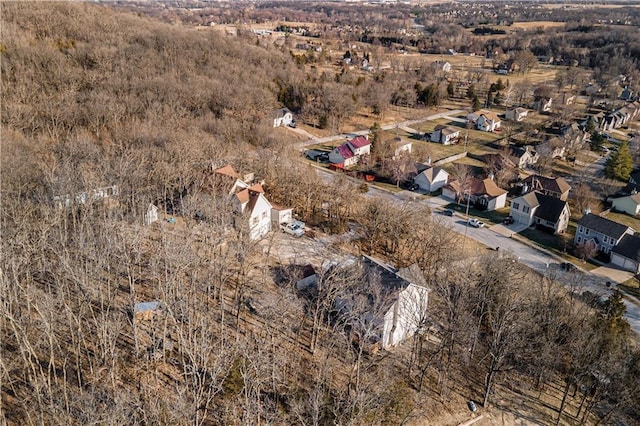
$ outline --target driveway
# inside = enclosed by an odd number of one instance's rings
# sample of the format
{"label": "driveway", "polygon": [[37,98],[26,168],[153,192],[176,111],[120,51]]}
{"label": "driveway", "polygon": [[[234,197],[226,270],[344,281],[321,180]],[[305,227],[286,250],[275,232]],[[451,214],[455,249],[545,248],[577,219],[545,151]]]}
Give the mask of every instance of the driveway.
{"label": "driveway", "polygon": [[625,282],[633,277],[633,273],[619,269],[606,266],[601,266],[591,271],[591,273],[598,276],[610,281],[620,284]]}

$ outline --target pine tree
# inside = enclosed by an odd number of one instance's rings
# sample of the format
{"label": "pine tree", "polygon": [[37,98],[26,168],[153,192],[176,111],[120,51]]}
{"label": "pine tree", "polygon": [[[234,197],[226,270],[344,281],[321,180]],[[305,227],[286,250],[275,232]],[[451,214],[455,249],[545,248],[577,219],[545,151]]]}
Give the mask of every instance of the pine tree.
{"label": "pine tree", "polygon": [[605,176],[623,181],[627,181],[633,169],[633,163],[627,143],[623,142],[619,146],[618,150],[613,152],[610,156],[605,165]]}

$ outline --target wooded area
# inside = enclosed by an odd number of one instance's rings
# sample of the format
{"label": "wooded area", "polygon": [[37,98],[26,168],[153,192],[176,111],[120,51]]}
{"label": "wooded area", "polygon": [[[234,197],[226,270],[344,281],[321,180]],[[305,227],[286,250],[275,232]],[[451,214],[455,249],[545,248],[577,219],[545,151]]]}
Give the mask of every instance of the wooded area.
{"label": "wooded area", "polygon": [[[339,130],[343,119],[362,107],[382,116],[401,88],[415,97],[415,86],[444,85],[433,73],[400,73],[363,81],[347,72],[342,75],[309,73],[286,51],[246,34],[233,37],[164,23],[100,5],[65,3],[2,3],[2,154],[2,247],[0,285],[0,414],[8,424],[283,424],[437,424],[441,414],[473,397],[487,407],[502,404],[496,389],[528,399],[542,424],[588,424],[640,419],[640,356],[618,292],[603,303],[563,290],[554,274],[536,275],[508,256],[494,252],[468,260],[454,249],[460,237],[431,220],[427,210],[366,197],[349,179],[325,183],[297,158],[291,135],[271,127],[271,112],[285,103],[311,123]],[[319,271],[321,286],[315,294],[302,296],[295,286],[300,276],[293,265],[274,262],[270,237],[260,245],[251,240],[221,198],[205,191],[206,174],[225,163],[263,178],[269,199],[294,208],[309,223],[332,235],[357,226],[361,236],[351,251],[381,256],[399,267],[417,265],[431,291],[428,318],[422,318],[418,334],[391,352],[375,352],[367,344],[370,322],[358,329],[333,317],[338,298],[353,298],[353,316],[384,310],[384,295],[372,293],[360,270],[341,268]],[[179,222],[174,226],[143,226],[143,217],[151,203]],[[117,196],[78,202],[96,189],[117,186]],[[135,310],[140,302],[160,301],[145,311]],[[54,200],[71,200],[66,208]]]}

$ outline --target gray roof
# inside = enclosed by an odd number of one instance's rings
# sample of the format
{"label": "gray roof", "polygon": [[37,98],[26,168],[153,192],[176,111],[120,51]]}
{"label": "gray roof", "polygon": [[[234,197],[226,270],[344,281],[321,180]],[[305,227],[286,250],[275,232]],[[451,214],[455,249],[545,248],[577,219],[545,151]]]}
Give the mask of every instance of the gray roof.
{"label": "gray roof", "polygon": [[621,237],[628,231],[629,227],[606,218],[590,213],[588,213],[581,218],[577,223],[579,225],[594,231],[613,238],[617,240]]}
{"label": "gray roof", "polygon": [[620,242],[612,249],[612,252],[637,262],[640,262],[640,236],[628,234],[624,235]]}
{"label": "gray roof", "polygon": [[535,211],[534,216],[547,221],[551,222],[556,223],[560,217],[562,212],[566,208],[567,203],[555,197],[543,194],[538,192],[534,192],[535,195],[540,205],[538,209]]}

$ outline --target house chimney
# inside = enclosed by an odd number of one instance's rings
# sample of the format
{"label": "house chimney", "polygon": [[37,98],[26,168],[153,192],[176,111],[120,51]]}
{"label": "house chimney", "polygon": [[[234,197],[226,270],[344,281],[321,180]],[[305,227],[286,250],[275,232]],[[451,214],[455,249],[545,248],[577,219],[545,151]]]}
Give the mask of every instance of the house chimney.
{"label": "house chimney", "polygon": [[591,213],[591,210],[588,206],[584,211],[584,215],[587,215]]}
{"label": "house chimney", "polygon": [[488,179],[494,180],[494,173],[490,172],[492,173],[489,173],[488,177],[490,178]]}
{"label": "house chimney", "polygon": [[428,156],[425,162],[425,165],[430,166],[431,164],[431,158],[432,157]]}

